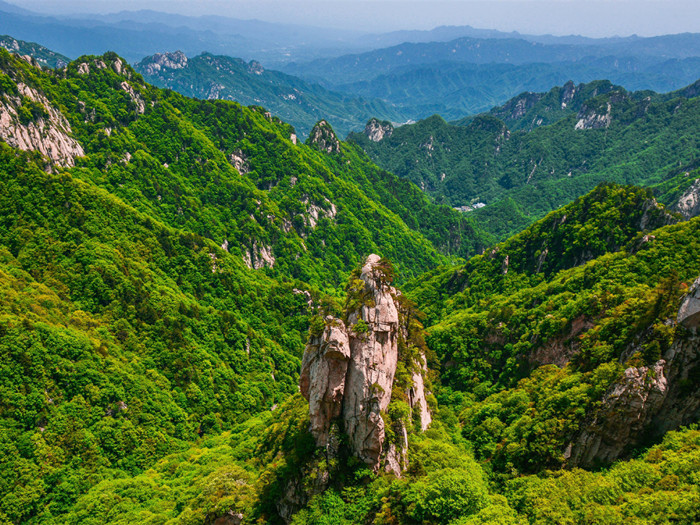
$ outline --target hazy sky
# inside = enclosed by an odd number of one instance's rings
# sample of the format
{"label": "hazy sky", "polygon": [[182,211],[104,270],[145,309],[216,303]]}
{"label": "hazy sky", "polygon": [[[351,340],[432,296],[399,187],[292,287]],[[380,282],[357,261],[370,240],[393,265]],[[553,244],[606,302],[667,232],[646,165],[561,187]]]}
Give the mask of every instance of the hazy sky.
{"label": "hazy sky", "polygon": [[147,9],[192,15],[203,14],[215,14],[238,18],[256,18],[269,21],[376,31],[404,29],[429,29],[439,25],[471,25],[475,27],[540,34],[580,34],[594,36],[629,35],[634,33],[646,36],[650,35],[685,32],[700,32],[700,0],[492,0],[453,0],[449,1],[415,0],[410,1],[388,0],[327,0],[321,1],[233,0],[6,0],[24,8],[47,13],[106,13],[127,10]]}

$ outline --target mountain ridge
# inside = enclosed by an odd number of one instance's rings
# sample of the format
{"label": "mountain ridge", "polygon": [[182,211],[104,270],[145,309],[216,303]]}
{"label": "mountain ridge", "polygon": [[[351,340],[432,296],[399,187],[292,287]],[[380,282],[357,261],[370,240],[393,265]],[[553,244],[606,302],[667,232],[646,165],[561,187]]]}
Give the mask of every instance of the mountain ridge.
{"label": "mountain ridge", "polygon": [[265,68],[256,61],[246,62],[239,59],[205,53],[189,59],[181,52],[152,55],[145,58],[134,67],[146,80],[155,85],[175,90],[185,95],[205,99],[225,99],[234,100],[244,105],[256,105],[263,106],[294,126],[301,136],[307,136],[314,124],[322,119],[328,119],[343,136],[362,125],[373,113],[399,122],[405,117],[400,111],[378,100],[366,100],[331,91],[289,75]]}

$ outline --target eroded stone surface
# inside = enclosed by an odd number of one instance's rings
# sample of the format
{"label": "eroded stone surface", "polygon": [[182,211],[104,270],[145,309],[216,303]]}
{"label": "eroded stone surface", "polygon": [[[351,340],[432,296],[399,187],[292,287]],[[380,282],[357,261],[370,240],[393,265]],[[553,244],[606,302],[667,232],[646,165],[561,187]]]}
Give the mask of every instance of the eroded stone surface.
{"label": "eroded stone surface", "polygon": [[349,340],[344,323],[329,317],[322,335],[311,338],[304,353],[300,377],[300,389],[302,394],[309,402],[311,426],[311,431],[317,443],[328,444],[329,432],[333,420],[341,415],[347,370],[351,353]]}
{"label": "eroded stone surface", "polygon": [[675,205],[675,209],[682,214],[684,218],[688,220],[699,215],[700,215],[700,179],[698,179],[684,192]]}
{"label": "eroded stone surface", "polygon": [[340,142],[335,133],[328,122],[324,120],[321,120],[314,126],[309,135],[307,142],[307,144],[315,148],[320,151],[330,154],[340,152]]}
{"label": "eroded stone surface", "polygon": [[390,123],[385,122],[383,123],[373,117],[366,125],[364,132],[369,139],[374,142],[378,142],[385,138],[389,137],[393,134],[394,128]]}
{"label": "eroded stone surface", "polygon": [[603,399],[601,408],[594,419],[586,425],[571,450],[570,464],[592,467],[598,463],[609,463],[618,458],[628,446],[649,423],[664,402],[668,389],[668,382],[664,372],[665,360],[660,360],[651,367],[628,368],[625,372],[623,378],[613,385]]}
{"label": "eroded stone surface", "polygon": [[677,321],[688,328],[696,329],[700,324],[700,277],[693,284],[690,289],[689,292],[683,300],[678,313]]}
{"label": "eroded stone surface", "polygon": [[18,81],[17,86],[19,94],[44,107],[45,115],[28,122],[22,122],[19,116],[19,109],[22,105],[22,98],[7,95],[0,103],[0,137],[9,145],[27,151],[38,151],[58,165],[70,167],[75,165],[75,158],[85,155],[82,147],[75,139],[70,136],[71,130],[70,124],[59,110],[50,104],[47,98],[37,90]]}
{"label": "eroded stone surface", "polygon": [[[403,422],[397,421],[392,429],[397,438],[394,443],[388,443],[386,438],[385,417],[392,395],[393,384],[399,357],[398,343],[401,336],[405,337],[405,327],[401,327],[401,317],[397,300],[399,292],[388,284],[381,259],[376,255],[370,255],[362,268],[354,292],[363,300],[351,311],[346,312],[347,323],[340,319],[326,318],[324,332],[319,336],[310,338],[304,355],[300,380],[301,393],[309,400],[311,429],[318,446],[328,448],[330,430],[337,422],[347,436],[351,452],[377,471],[383,461],[386,470],[399,476],[409,463],[407,457],[408,435]],[[425,359],[421,356],[421,361],[412,373],[412,384],[406,394],[411,409],[416,412],[422,430],[427,429],[432,418],[427,404],[423,375],[426,371]]]}
{"label": "eroded stone surface", "polygon": [[632,367],[625,370],[623,377],[612,385],[602,399],[600,407],[583,425],[566,452],[569,466],[590,467],[611,462],[622,457],[633,448],[644,444],[646,440],[660,438],[666,432],[696,421],[700,415],[700,385],[697,381],[697,374],[700,369],[700,339],[696,330],[700,317],[700,279],[698,277],[682,302],[676,320],[681,326],[676,333],[676,339],[657,362],[650,366]]}

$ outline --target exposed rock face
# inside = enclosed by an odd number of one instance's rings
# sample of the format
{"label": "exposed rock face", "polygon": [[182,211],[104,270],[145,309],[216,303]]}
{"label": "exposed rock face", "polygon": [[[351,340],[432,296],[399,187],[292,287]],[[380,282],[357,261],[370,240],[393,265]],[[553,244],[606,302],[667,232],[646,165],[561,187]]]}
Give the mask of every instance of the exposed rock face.
{"label": "exposed rock face", "polygon": [[377,118],[372,118],[366,125],[364,132],[369,139],[374,142],[378,142],[385,138],[390,137],[394,131],[394,127],[388,122],[380,122]]}
{"label": "exposed rock face", "polygon": [[337,214],[337,209],[335,205],[327,199],[324,198],[323,207],[317,203],[309,202],[309,198],[305,196],[299,201],[307,207],[307,215],[305,215],[305,222],[308,227],[313,230],[321,219],[325,218],[334,219]]}
{"label": "exposed rock face", "polygon": [[[388,284],[380,257],[370,254],[361,270],[359,279],[351,284],[351,290],[362,298],[362,302],[346,313],[347,322],[327,317],[324,331],[320,336],[311,338],[304,354],[300,383],[301,392],[309,401],[310,408],[311,430],[318,446],[327,448],[330,443],[331,428],[337,423],[347,435],[352,453],[376,470],[384,459],[386,469],[398,475],[406,468],[407,431],[402,422],[397,422],[393,429],[399,443],[387,443],[384,415],[390,403],[399,354],[398,343],[402,333],[400,310],[396,300],[399,292]],[[407,393],[409,404],[416,413],[423,431],[430,424],[431,418],[426,399],[423,377],[425,362],[423,357],[413,375],[412,385]]]}
{"label": "exposed rock face", "polygon": [[236,149],[229,157],[229,162],[235,167],[240,174],[245,174],[250,171],[250,167],[248,163],[248,159],[246,155],[240,149]]}
{"label": "exposed rock face", "polygon": [[653,230],[666,225],[674,224],[678,222],[678,218],[671,213],[662,206],[654,198],[644,201],[643,213],[639,225],[640,231]]}
{"label": "exposed rock face", "polygon": [[328,122],[324,120],[320,120],[312,129],[307,140],[307,144],[322,152],[330,154],[335,153],[340,153],[340,142],[332,128]]}
{"label": "exposed rock face", "polygon": [[412,374],[412,380],[413,386],[409,388],[407,395],[411,409],[418,414],[420,422],[421,430],[425,431],[428,427],[432,419],[425,396],[425,388],[423,376],[427,371],[427,367],[424,356],[420,356],[421,361],[420,366],[420,372],[415,370]]}
{"label": "exposed rock face", "polygon": [[517,120],[521,118],[541,100],[544,94],[538,93],[526,92],[510,100],[501,107],[494,109],[492,113],[497,117],[503,120]]}
{"label": "exposed rock face", "polygon": [[608,102],[606,112],[604,113],[591,109],[586,106],[584,106],[578,115],[578,120],[575,126],[575,130],[600,129],[609,127],[612,121],[611,111],[613,106]]}
{"label": "exposed rock face", "polygon": [[253,60],[248,65],[248,71],[251,73],[258,75],[262,75],[265,71],[262,65],[258,62]]}
{"label": "exposed rock face", "polygon": [[700,215],[700,179],[698,179],[689,187],[679,199],[675,206],[675,210],[681,213],[684,218],[688,220],[699,215]]}
{"label": "exposed rock face", "polygon": [[136,109],[137,114],[144,114],[145,110],[145,103],[143,99],[140,94],[136,92],[132,86],[127,82],[123,81],[120,86],[122,90],[128,93]]}
{"label": "exposed rock face", "polygon": [[244,250],[243,258],[245,263],[249,268],[258,270],[266,267],[273,268],[276,260],[272,252],[272,248],[264,245],[254,240],[249,250]]}
{"label": "exposed rock face", "polygon": [[567,452],[569,465],[587,467],[616,460],[634,447],[642,445],[645,439],[658,438],[668,431],[696,421],[700,415],[700,339],[696,331],[700,318],[700,277],[693,285],[682,303],[677,316],[678,323],[691,331],[681,329],[676,339],[660,360],[653,365],[628,368],[621,379],[611,386],[602,401],[600,409],[584,425]]}
{"label": "exposed rock face", "polygon": [[53,163],[63,166],[74,166],[76,157],[84,156],[84,151],[81,145],[70,136],[71,128],[69,123],[59,110],[51,105],[46,97],[35,89],[19,82],[16,87],[19,95],[26,97],[43,108],[44,114],[29,121],[23,120],[20,116],[22,109],[22,100],[19,96],[5,95],[4,100],[0,102],[0,137],[11,146],[27,151],[38,151],[50,159]]}
{"label": "exposed rock face", "polygon": [[150,63],[143,65],[146,74],[153,75],[165,69],[182,69],[187,66],[188,60],[185,54],[181,51],[177,51],[172,53],[158,53],[152,56]]}
{"label": "exposed rock face", "polygon": [[[622,90],[616,90],[605,93],[606,99],[604,103],[599,100],[596,102],[584,104],[577,116],[578,120],[575,126],[575,130],[588,129],[599,129],[608,128],[612,122],[612,109],[629,98],[627,94]],[[593,95],[594,97],[598,91],[596,90]]]}
{"label": "exposed rock face", "polygon": [[572,81],[568,81],[562,88],[560,101],[562,110],[564,109],[573,101],[577,91],[576,85]]}
{"label": "exposed rock face", "polygon": [[603,399],[602,408],[594,419],[586,427],[572,448],[569,460],[571,464],[590,467],[598,463],[609,463],[618,458],[626,448],[649,424],[663,403],[668,390],[668,381],[664,374],[665,361],[661,360],[651,367],[629,368],[625,370],[624,377],[614,385],[610,389]]}
{"label": "exposed rock face", "polygon": [[348,364],[351,354],[350,344],[345,325],[329,316],[324,332],[319,336],[310,338],[303,359],[300,380],[300,389],[303,396],[309,400],[311,425],[311,431],[317,443],[327,444],[331,421],[341,415]]}
{"label": "exposed rock face", "polygon": [[681,304],[678,314],[677,321],[681,324],[688,328],[695,329],[700,325],[700,278],[698,278],[691,287],[688,293]]}
{"label": "exposed rock face", "polygon": [[378,466],[385,435],[384,421],[380,415],[388,409],[398,358],[398,312],[392,296],[393,289],[383,284],[381,273],[375,268],[380,259],[377,255],[371,255],[363,266],[360,278],[365,284],[365,291],[370,293],[373,300],[348,316],[348,321],[352,326],[362,320],[369,326],[369,331],[351,339],[351,360],[349,364],[343,416],[346,431],[356,455],[369,464]]}

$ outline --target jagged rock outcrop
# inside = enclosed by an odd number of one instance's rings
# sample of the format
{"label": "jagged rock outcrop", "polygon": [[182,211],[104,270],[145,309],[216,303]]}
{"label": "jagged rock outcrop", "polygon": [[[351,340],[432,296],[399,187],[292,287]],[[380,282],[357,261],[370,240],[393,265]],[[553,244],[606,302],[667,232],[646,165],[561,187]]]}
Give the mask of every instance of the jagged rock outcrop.
{"label": "jagged rock outcrop", "polygon": [[[301,393],[309,400],[311,429],[319,448],[332,446],[332,429],[336,424],[348,437],[348,442],[352,453],[377,471],[383,460],[387,470],[399,475],[406,467],[407,430],[404,422],[394,420],[392,430],[397,439],[391,443],[387,443],[386,414],[391,401],[399,354],[399,341],[408,334],[402,320],[402,309],[398,300],[400,293],[389,284],[384,264],[378,255],[369,255],[357,278],[351,282],[349,290],[350,297],[344,320],[326,317],[323,332],[310,338],[303,359],[300,383]],[[418,419],[422,431],[428,427],[432,418],[427,403],[423,375],[427,369],[422,355],[419,363],[411,363],[412,381],[405,395],[414,414],[410,420]]]}
{"label": "jagged rock outcrop", "polygon": [[608,101],[605,112],[584,106],[577,116],[578,120],[574,127],[577,130],[600,129],[609,127],[612,121],[611,111],[613,106]]}
{"label": "jagged rock outcrop", "polygon": [[700,323],[700,277],[693,284],[680,306],[677,318],[677,322],[688,328],[696,330]]}
{"label": "jagged rock outcrop", "polygon": [[575,130],[598,129],[608,128],[612,122],[612,108],[629,99],[627,94],[622,90],[617,90],[606,93],[604,101],[597,98],[592,99],[592,101],[583,105],[577,116],[578,120],[575,126]]}
{"label": "jagged rock outcrop", "polygon": [[372,465],[378,465],[384,441],[385,431],[382,415],[388,407],[391,397],[392,387],[398,359],[398,312],[392,294],[396,294],[396,290],[385,284],[381,270],[377,268],[380,258],[376,255],[371,255],[362,268],[360,278],[364,283],[364,293],[371,298],[358,310],[349,313],[348,322],[352,329],[359,331],[358,324],[362,321],[367,328],[364,334],[355,332],[356,336],[351,339],[351,358],[348,369],[343,416],[345,430],[349,437],[352,449],[359,458]]}
{"label": "jagged rock outcrop", "polygon": [[176,70],[185,68],[187,66],[188,60],[185,54],[181,51],[176,51],[171,53],[157,53],[151,57],[148,63],[142,63],[142,67],[146,74],[151,75],[158,74],[161,70],[168,69]]}
{"label": "jagged rock outcrop", "polygon": [[675,210],[682,214],[685,219],[688,220],[699,215],[700,215],[700,179],[698,179],[688,188],[678,200],[674,207]]}
{"label": "jagged rock outcrop", "polygon": [[668,390],[668,382],[664,372],[665,361],[661,360],[652,366],[644,366],[625,370],[623,378],[613,385],[602,400],[602,408],[593,420],[587,424],[577,441],[572,446],[568,460],[570,464],[588,467],[609,463],[618,458],[631,442],[635,441],[649,424],[663,403]]}
{"label": "jagged rock outcrop", "polygon": [[319,221],[324,218],[333,219],[337,216],[337,207],[327,199],[323,199],[322,203],[318,203],[310,202],[308,196],[304,196],[299,201],[306,206],[307,213],[304,217],[304,220],[308,228],[312,230],[316,227]]}
{"label": "jagged rock outcrop", "polygon": [[342,404],[349,361],[351,354],[350,344],[345,325],[329,316],[322,334],[310,338],[304,353],[300,378],[300,389],[305,398],[309,400],[309,406],[311,425],[311,431],[317,443],[328,444],[329,440],[330,422],[341,415],[343,406]]}
{"label": "jagged rock outcrop", "polygon": [[493,115],[505,121],[510,120],[517,120],[521,118],[541,100],[545,94],[541,93],[525,92],[513,98],[501,107],[493,108],[492,113]]}
{"label": "jagged rock outcrop", "polygon": [[660,227],[677,223],[679,220],[677,216],[658,203],[654,197],[645,201],[642,208],[643,212],[640,220],[639,227],[639,231],[647,231],[656,229]]}
{"label": "jagged rock outcrop", "polygon": [[389,137],[393,134],[394,128],[392,124],[386,121],[379,121],[377,118],[373,118],[366,124],[364,132],[369,139],[374,142],[378,142],[385,138]]}
{"label": "jagged rock outcrop", "polygon": [[319,151],[330,154],[335,153],[340,153],[340,142],[332,128],[328,122],[324,120],[320,120],[313,128],[310,133],[306,143]]}
{"label": "jagged rock outcrop", "polygon": [[[84,151],[81,145],[71,136],[71,127],[67,120],[59,110],[50,104],[47,98],[36,89],[18,81],[17,86],[17,95],[6,93],[0,100],[0,137],[9,145],[27,151],[38,151],[50,159],[53,163],[63,166],[74,166],[76,158],[84,155]],[[32,108],[27,108],[27,98],[34,104]]]}
{"label": "jagged rock outcrop", "polygon": [[565,453],[568,465],[588,467],[609,463],[623,456],[633,448],[644,444],[646,440],[659,438],[666,432],[696,421],[700,416],[700,342],[696,329],[700,321],[700,277],[690,289],[682,303],[676,319],[679,325],[675,340],[659,361],[649,366],[631,367],[625,370],[623,377],[612,385],[602,399],[601,406],[583,426]]}
{"label": "jagged rock outcrop", "polygon": [[120,85],[121,89],[129,95],[131,100],[135,107],[136,114],[145,114],[145,102],[139,93],[127,82],[123,81]]}
{"label": "jagged rock outcrop", "polygon": [[256,241],[253,241],[248,249],[244,248],[243,257],[245,263],[249,268],[257,270],[267,267],[272,268],[274,267],[276,260],[272,252],[272,248]]}
{"label": "jagged rock outcrop", "polygon": [[573,101],[576,94],[577,90],[576,86],[573,81],[569,80],[562,88],[561,92],[560,99],[561,108],[564,109]]}

